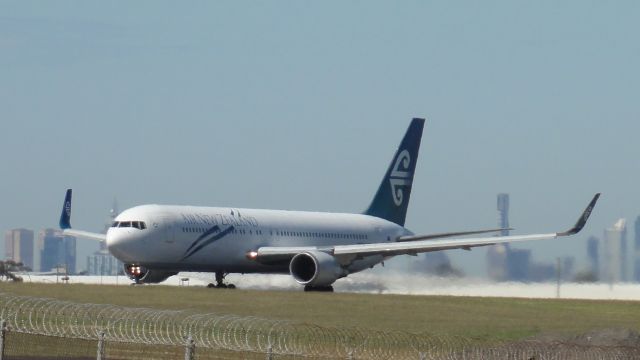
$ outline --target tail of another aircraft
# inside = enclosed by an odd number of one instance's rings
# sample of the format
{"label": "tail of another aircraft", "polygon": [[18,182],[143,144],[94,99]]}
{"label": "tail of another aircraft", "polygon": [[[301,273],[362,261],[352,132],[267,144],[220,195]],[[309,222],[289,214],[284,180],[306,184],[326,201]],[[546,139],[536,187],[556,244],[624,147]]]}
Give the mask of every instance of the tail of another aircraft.
{"label": "tail of another aircraft", "polygon": [[71,227],[70,221],[71,211],[72,189],[67,189],[63,205],[59,222],[60,229],[70,229]]}
{"label": "tail of another aircraft", "polygon": [[415,168],[418,156],[421,139],[425,120],[420,118],[414,118],[411,123],[399,147],[373,200],[365,214],[382,218],[403,226],[404,226],[412,185]]}

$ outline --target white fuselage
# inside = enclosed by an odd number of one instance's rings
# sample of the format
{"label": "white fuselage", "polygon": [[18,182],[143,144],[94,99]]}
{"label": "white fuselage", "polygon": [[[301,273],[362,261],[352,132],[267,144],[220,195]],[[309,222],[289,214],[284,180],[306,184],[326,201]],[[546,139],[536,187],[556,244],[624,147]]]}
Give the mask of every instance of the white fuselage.
{"label": "white fuselage", "polygon": [[[266,246],[309,246],[321,249],[325,246],[392,242],[400,236],[413,234],[405,228],[389,221],[368,215],[352,214],[228,208],[185,206],[143,205],[126,210],[119,215],[107,233],[107,245],[110,252],[123,263],[139,265],[154,269],[170,271],[219,271],[227,273],[288,273],[288,263],[272,264],[262,264],[248,258],[246,254]],[[351,273],[363,270],[383,261],[384,257],[378,255],[363,258],[352,263],[347,270]]]}

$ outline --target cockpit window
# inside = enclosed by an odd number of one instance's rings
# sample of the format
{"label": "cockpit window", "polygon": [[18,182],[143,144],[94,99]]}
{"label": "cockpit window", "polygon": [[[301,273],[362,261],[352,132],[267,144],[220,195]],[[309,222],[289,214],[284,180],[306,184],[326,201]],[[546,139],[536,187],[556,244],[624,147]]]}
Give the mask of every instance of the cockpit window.
{"label": "cockpit window", "polygon": [[113,222],[111,227],[127,228],[130,227],[136,228],[142,230],[146,229],[147,227],[145,222],[143,221],[116,221],[114,222]]}

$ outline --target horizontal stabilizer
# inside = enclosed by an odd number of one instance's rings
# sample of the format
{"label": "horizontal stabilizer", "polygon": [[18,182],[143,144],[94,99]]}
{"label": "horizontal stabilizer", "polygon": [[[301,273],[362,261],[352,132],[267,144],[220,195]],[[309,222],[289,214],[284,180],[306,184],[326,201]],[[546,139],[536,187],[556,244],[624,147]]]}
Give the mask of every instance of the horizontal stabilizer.
{"label": "horizontal stabilizer", "polygon": [[67,236],[72,236],[74,237],[87,239],[101,241],[106,241],[106,234],[102,234],[73,229],[64,229],[63,234]]}

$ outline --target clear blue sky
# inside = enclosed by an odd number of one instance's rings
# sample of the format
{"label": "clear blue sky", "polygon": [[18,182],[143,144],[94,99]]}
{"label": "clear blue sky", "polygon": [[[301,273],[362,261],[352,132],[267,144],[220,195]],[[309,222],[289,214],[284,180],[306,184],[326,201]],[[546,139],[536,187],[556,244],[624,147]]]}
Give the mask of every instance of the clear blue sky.
{"label": "clear blue sky", "polygon": [[[511,221],[518,233],[561,230],[571,225],[595,191],[604,194],[585,232],[575,239],[516,246],[534,249],[535,260],[552,261],[558,256],[574,255],[583,262],[587,235],[599,235],[620,216],[633,220],[640,214],[640,108],[640,21],[639,1],[377,2],[373,1],[281,2],[55,2],[1,1],[0,12],[0,231],[20,226],[35,229],[56,225],[65,188],[74,187],[74,227],[100,231],[114,195],[123,208],[143,203],[160,203],[356,212],[366,208],[411,117],[428,118],[406,226],[418,233],[484,228],[496,225],[495,195],[500,192],[511,193]],[[454,256],[458,264],[469,263],[468,270],[484,269],[484,250]],[[81,266],[85,256],[96,244],[80,245]]]}

